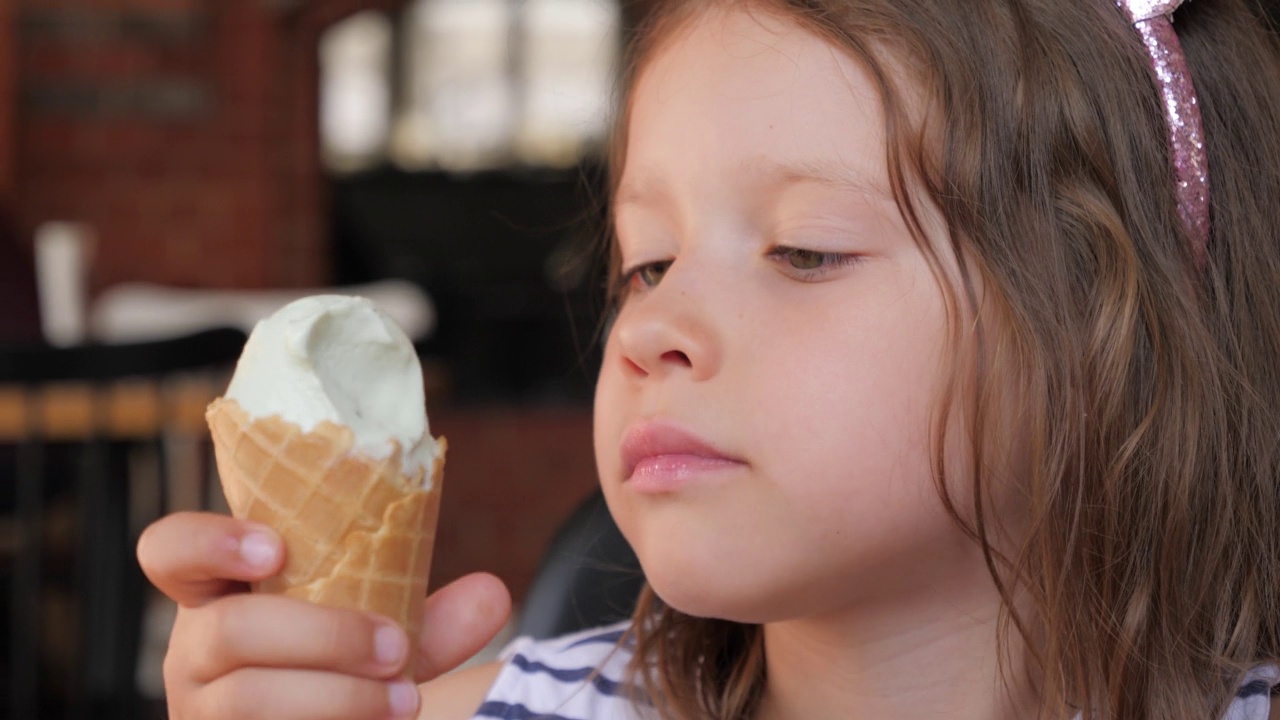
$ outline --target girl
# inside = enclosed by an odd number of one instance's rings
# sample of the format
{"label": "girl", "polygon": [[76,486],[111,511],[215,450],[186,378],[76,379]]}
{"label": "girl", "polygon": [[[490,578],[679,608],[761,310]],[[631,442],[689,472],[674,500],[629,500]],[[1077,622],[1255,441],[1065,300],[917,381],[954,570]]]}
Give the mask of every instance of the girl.
{"label": "girl", "polygon": [[[1280,51],[1248,0],[1196,0],[1176,10],[1153,0],[678,0],[658,4],[636,42],[613,155],[614,307],[597,393],[595,438],[602,488],[650,583],[629,626],[546,643],[517,642],[504,663],[444,676],[418,689],[392,683],[407,640],[377,619],[237,592],[233,583],[272,574],[282,559],[273,535],[223,517],[178,515],[153,525],[138,549],[150,577],[182,605],[165,670],[172,718],[501,718],[786,720],[804,718],[1266,719],[1280,659],[1280,457],[1280,248],[1272,236],[1280,221]],[[492,578],[472,577],[439,592],[427,608],[422,681],[454,665],[493,634],[509,602]]]}

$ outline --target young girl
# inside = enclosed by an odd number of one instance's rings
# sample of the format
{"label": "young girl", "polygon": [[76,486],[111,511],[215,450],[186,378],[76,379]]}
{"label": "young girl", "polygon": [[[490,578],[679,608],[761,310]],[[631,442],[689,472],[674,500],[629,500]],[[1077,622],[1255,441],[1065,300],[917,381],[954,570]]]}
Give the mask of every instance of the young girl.
{"label": "young girl", "polygon": [[[658,3],[636,41],[613,157],[614,307],[597,394],[595,440],[601,482],[613,515],[640,558],[649,582],[632,623],[553,642],[517,642],[501,664],[446,675],[417,688],[393,682],[408,641],[381,620],[237,591],[280,567],[279,542],[265,530],[213,515],[172,516],[150,528],[138,551],[151,578],[182,605],[165,670],[172,718],[495,718],[788,720],[824,718],[1266,719],[1280,655],[1280,242],[1280,48],[1248,0],[1196,0],[1174,10],[1155,0],[680,0]],[[428,604],[418,678],[426,681],[458,663],[494,633],[509,608],[500,583],[479,575],[440,591]]]}

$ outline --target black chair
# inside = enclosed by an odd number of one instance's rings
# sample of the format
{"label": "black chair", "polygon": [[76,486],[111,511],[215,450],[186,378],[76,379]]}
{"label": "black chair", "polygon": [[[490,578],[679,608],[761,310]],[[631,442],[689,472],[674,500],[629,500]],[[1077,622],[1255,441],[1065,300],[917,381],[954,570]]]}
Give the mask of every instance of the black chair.
{"label": "black chair", "polygon": [[[240,330],[216,329],[170,340],[124,345],[0,348],[0,389],[11,406],[0,414],[9,419],[7,435],[0,429],[0,481],[14,492],[0,506],[11,530],[9,567],[4,580],[10,584],[7,662],[9,717],[20,720],[51,716],[56,708],[69,718],[101,716],[140,717],[135,678],[146,584],[134,558],[137,524],[130,525],[129,457],[143,449],[154,452],[159,481],[155,488],[158,496],[146,503],[157,515],[167,511],[163,456],[166,417],[159,403],[154,407],[156,422],[125,436],[114,435],[104,417],[113,392],[127,382],[152,383],[157,389],[176,378],[201,378],[210,389],[223,380],[247,339]],[[70,583],[76,616],[74,662],[68,687],[54,687],[42,673],[42,595],[56,582]],[[51,498],[66,499],[75,510],[75,539],[68,569],[49,566],[50,516],[44,511]],[[85,413],[79,431],[51,430],[55,408],[50,388],[75,388],[77,401],[68,405]]]}
{"label": "black chair", "polygon": [[598,489],[578,507],[560,528],[547,549],[516,622],[515,635],[542,639],[607,624],[630,617],[645,579],[638,561],[613,520]]}

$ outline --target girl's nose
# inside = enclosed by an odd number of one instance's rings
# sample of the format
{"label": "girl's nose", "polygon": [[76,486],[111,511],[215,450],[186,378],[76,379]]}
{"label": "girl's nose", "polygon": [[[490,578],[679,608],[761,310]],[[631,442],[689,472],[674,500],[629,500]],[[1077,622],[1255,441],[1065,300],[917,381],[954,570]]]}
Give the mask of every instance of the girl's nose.
{"label": "girl's nose", "polygon": [[719,362],[719,349],[711,327],[694,298],[670,288],[660,288],[645,297],[633,299],[619,314],[612,332],[612,341],[617,344],[616,352],[625,372],[636,377],[659,377],[675,373],[686,373],[694,380],[705,380],[716,372]]}

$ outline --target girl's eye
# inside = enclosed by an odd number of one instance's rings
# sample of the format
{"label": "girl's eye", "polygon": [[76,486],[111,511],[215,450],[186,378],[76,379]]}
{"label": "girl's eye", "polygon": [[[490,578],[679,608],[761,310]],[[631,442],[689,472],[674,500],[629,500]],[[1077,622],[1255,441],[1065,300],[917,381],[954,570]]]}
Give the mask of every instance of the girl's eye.
{"label": "girl's eye", "polygon": [[791,267],[800,270],[814,270],[824,266],[829,259],[828,254],[808,250],[787,248],[783,250],[783,256]]}
{"label": "girl's eye", "polygon": [[861,256],[841,253],[826,252],[786,247],[777,247],[769,252],[769,256],[784,264],[786,269],[797,271],[805,279],[812,279],[834,269],[858,262]]}
{"label": "girl's eye", "polygon": [[673,262],[666,260],[641,265],[629,271],[625,275],[627,286],[634,289],[637,285],[644,288],[652,288],[658,285]]}

